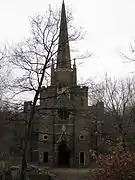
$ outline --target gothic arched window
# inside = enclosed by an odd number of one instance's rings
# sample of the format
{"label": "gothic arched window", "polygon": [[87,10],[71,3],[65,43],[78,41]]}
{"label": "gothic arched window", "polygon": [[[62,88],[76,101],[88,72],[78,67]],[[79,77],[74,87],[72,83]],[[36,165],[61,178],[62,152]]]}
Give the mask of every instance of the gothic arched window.
{"label": "gothic arched window", "polygon": [[62,87],[61,84],[59,84],[58,89],[60,91],[62,91]]}
{"label": "gothic arched window", "polygon": [[63,119],[67,119],[69,117],[70,113],[68,109],[63,107],[64,108],[59,108],[57,112],[58,112],[59,117],[63,120]]}
{"label": "gothic arched window", "polygon": [[85,156],[84,152],[80,152],[79,155],[79,164],[83,166],[85,165]]}

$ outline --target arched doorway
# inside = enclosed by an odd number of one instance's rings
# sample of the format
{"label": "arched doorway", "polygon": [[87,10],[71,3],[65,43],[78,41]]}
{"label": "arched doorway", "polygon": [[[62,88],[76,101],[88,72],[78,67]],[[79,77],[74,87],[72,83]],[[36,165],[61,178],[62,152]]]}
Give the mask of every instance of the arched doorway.
{"label": "arched doorway", "polygon": [[67,141],[62,140],[59,145],[58,148],[58,163],[59,167],[61,167],[65,168],[70,167],[70,154],[71,156],[70,148],[68,146]]}

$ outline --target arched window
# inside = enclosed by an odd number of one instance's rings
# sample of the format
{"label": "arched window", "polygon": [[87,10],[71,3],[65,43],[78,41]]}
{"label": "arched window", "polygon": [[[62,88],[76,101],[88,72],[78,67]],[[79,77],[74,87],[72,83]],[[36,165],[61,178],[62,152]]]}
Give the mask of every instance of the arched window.
{"label": "arched window", "polygon": [[60,92],[62,89],[62,88],[61,84],[59,84],[58,89]]}
{"label": "arched window", "polygon": [[70,113],[69,110],[65,107],[61,108],[59,108],[57,112],[59,117],[63,120],[64,118],[65,120],[69,117]]}
{"label": "arched window", "polygon": [[84,152],[80,152],[79,157],[79,164],[83,166],[85,165],[85,156]]}
{"label": "arched window", "polygon": [[44,163],[48,163],[48,152],[44,152],[43,155],[43,161]]}

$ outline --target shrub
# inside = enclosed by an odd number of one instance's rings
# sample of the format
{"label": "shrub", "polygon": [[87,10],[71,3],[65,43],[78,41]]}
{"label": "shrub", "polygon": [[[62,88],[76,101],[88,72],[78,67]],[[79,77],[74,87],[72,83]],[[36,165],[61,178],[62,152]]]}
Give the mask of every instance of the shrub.
{"label": "shrub", "polygon": [[135,153],[132,152],[124,148],[123,147],[122,143],[120,143],[114,148],[112,148],[109,155],[102,155],[98,157],[97,162],[99,167],[93,170],[92,171],[92,179],[95,180],[135,180]]}

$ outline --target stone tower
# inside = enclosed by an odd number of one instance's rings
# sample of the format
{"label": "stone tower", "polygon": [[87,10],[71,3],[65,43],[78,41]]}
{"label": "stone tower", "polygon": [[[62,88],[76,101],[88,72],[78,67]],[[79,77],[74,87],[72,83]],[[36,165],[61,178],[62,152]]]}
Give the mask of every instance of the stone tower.
{"label": "stone tower", "polygon": [[77,86],[77,71],[76,67],[75,60],[74,61],[73,66],[71,62],[70,51],[68,36],[68,33],[66,15],[64,0],[62,4],[60,28],[57,58],[56,66],[52,60],[51,75],[51,84],[46,89],[43,85],[40,92],[40,104],[37,108],[37,111],[33,127],[34,131],[31,142],[31,161],[39,163],[45,166],[52,167],[67,167],[71,168],[78,167],[88,167],[90,162],[89,151],[91,148],[90,123],[91,125],[89,114],[90,109],[88,105],[88,87],[84,86]]}

